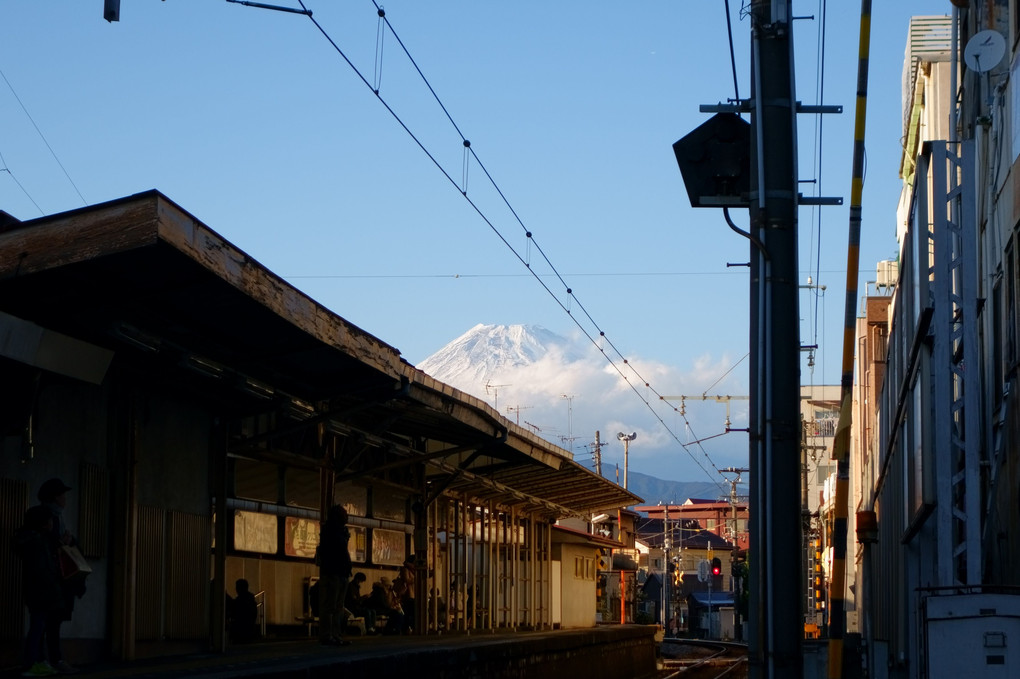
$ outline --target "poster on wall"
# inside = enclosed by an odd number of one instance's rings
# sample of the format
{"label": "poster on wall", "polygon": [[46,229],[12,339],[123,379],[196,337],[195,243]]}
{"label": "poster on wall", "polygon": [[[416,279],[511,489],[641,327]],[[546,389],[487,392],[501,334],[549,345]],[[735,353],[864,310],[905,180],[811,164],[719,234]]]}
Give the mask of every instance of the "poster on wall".
{"label": "poster on wall", "polygon": [[349,544],[349,551],[352,561],[359,563],[366,563],[366,548],[367,544],[366,533],[366,528],[354,526],[349,526],[351,536]]}
{"label": "poster on wall", "polygon": [[237,510],[234,513],[234,548],[238,550],[268,554],[276,554],[278,550],[277,519],[275,515]]}
{"label": "poster on wall", "polygon": [[405,534],[401,532],[376,528],[372,532],[372,560],[374,564],[383,565],[401,565],[405,558]]}
{"label": "poster on wall", "polygon": [[285,528],[285,553],[289,556],[308,558],[313,558],[319,541],[319,522],[313,519],[294,517],[286,517]]}

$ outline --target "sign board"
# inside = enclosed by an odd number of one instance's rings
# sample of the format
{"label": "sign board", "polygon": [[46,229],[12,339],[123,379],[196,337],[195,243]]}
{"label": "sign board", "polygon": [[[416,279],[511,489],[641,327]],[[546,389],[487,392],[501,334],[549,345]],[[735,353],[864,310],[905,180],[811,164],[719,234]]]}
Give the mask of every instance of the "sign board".
{"label": "sign board", "polygon": [[710,568],[710,564],[708,560],[702,559],[698,565],[698,578],[700,582],[707,582],[709,579]]}

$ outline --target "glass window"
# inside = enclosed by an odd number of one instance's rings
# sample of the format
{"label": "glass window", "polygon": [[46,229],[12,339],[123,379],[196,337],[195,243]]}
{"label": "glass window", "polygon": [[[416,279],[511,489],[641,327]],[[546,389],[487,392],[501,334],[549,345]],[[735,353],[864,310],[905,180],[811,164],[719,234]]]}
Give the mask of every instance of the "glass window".
{"label": "glass window", "polygon": [[311,509],[319,509],[320,499],[320,477],[318,471],[298,468],[287,468],[285,472],[285,499],[288,506],[304,507]]}
{"label": "glass window", "polygon": [[379,518],[403,522],[407,521],[406,496],[385,491],[383,492],[374,492],[372,498],[372,517]]}
{"label": "glass window", "polygon": [[342,484],[337,484],[334,489],[334,503],[342,505],[347,511],[349,515],[363,517],[367,516],[368,497],[367,488],[347,482]]}
{"label": "glass window", "polygon": [[277,503],[279,499],[279,469],[277,465],[270,463],[252,460],[236,459],[234,465],[235,487],[236,497],[272,503]]}

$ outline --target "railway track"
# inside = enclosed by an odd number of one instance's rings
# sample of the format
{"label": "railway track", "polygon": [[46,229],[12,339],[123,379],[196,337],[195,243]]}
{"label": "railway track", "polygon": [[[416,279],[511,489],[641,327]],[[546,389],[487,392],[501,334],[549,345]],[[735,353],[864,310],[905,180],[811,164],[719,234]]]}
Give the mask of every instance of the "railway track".
{"label": "railway track", "polygon": [[662,668],[656,679],[744,679],[748,676],[747,651],[746,644],[725,642],[667,638],[663,640],[661,648],[663,660]]}

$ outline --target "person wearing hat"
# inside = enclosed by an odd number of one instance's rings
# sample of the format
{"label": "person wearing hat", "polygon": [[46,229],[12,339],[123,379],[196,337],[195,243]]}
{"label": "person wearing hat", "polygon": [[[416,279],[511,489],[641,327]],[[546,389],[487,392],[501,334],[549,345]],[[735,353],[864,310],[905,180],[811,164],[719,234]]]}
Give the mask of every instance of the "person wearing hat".
{"label": "person wearing hat", "polygon": [[[60,627],[63,621],[70,621],[73,612],[76,598],[81,598],[85,592],[85,580],[61,580],[62,606],[56,613],[47,617],[45,635],[50,664],[61,674],[70,674],[78,671],[63,659],[61,646]],[[72,489],[59,478],[50,478],[42,484],[37,494],[41,507],[47,511],[52,521],[52,530],[47,534],[55,555],[62,545],[77,546],[76,539],[66,526],[63,515],[67,500],[66,493]]]}

